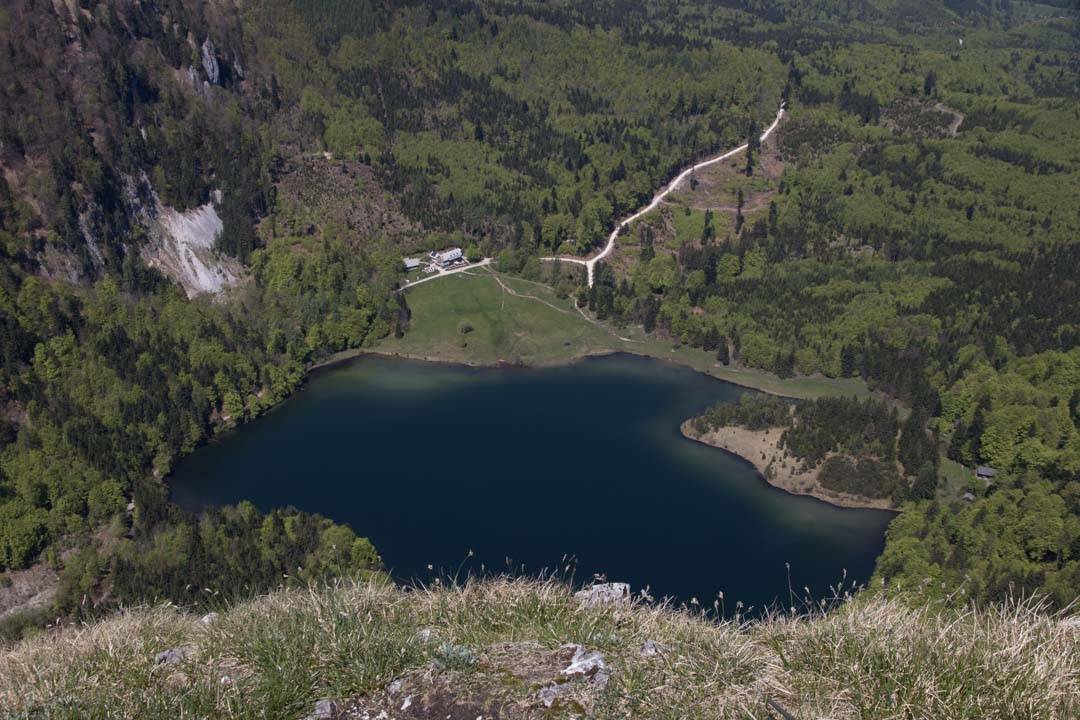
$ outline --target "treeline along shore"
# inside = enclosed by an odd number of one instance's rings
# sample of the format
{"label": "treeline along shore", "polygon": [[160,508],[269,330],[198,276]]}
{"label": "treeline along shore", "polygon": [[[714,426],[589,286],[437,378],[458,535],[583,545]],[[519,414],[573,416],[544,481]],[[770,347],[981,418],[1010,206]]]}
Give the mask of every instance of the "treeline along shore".
{"label": "treeline along shore", "polygon": [[760,395],[745,395],[737,402],[722,402],[708,409],[704,414],[683,423],[680,430],[688,438],[729,451],[752,463],[770,484],[794,494],[809,495],[841,507],[891,509],[907,500],[934,497],[939,463],[935,440],[927,434],[916,411],[901,421],[898,409],[877,398],[828,397],[797,403],[785,398]]}
{"label": "treeline along shore", "polygon": [[843,508],[894,509],[894,503],[889,498],[870,498],[854,492],[840,492],[823,486],[819,479],[821,467],[806,467],[784,449],[781,442],[783,428],[773,428],[754,430],[738,426],[728,426],[700,431],[695,424],[695,419],[687,419],[679,428],[686,438],[729,452],[752,464],[770,485],[796,495],[806,495]]}

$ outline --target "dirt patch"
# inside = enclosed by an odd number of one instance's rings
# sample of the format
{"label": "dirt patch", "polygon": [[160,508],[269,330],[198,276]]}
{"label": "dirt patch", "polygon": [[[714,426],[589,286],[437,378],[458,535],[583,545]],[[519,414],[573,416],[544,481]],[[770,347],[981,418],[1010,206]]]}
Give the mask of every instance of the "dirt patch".
{"label": "dirt patch", "polygon": [[882,125],[897,133],[908,134],[923,138],[936,139],[956,136],[964,119],[964,114],[939,102],[933,105],[919,98],[901,97],[884,110],[881,121]]}
{"label": "dirt patch", "polygon": [[395,237],[407,235],[419,229],[402,214],[395,200],[381,190],[370,167],[358,161],[327,159],[322,153],[293,156],[288,160],[276,184],[279,205],[282,209],[274,232],[279,235],[309,235],[343,231],[358,237],[386,236]]}
{"label": "dirt patch", "polygon": [[745,176],[745,154],[741,153],[726,161],[714,164],[695,173],[696,187],[691,190],[689,182],[673,197],[677,203],[696,209],[733,214],[737,213],[736,192],[741,188],[744,194],[743,215],[766,208],[777,191],[776,184],[783,173],[784,165],[777,150],[777,137],[775,133],[766,140],[759,153],[753,176]]}
{"label": "dirt patch", "polygon": [[[758,193],[746,197],[742,210],[744,216],[766,208],[776,193],[775,188]],[[726,212],[732,214],[738,213],[738,205],[727,205],[723,206],[712,207],[713,211]]]}
{"label": "dirt patch", "polygon": [[693,440],[731,452],[752,463],[755,467],[770,484],[793,494],[808,495],[840,507],[857,508],[891,509],[892,505],[889,499],[878,499],[837,492],[824,487],[818,481],[820,465],[814,468],[805,468],[801,462],[778,446],[783,431],[780,427],[761,431],[753,431],[742,427],[730,426],[702,433],[695,428],[690,419],[680,426],[683,435]]}
{"label": "dirt patch", "polygon": [[779,152],[778,134],[774,134],[767,139],[763,146],[759,161],[761,174],[766,178],[770,180],[779,180],[783,173],[784,165]]}
{"label": "dirt patch", "polygon": [[57,573],[42,563],[23,570],[10,570],[0,575],[0,619],[22,612],[42,608],[51,602],[57,588]]}

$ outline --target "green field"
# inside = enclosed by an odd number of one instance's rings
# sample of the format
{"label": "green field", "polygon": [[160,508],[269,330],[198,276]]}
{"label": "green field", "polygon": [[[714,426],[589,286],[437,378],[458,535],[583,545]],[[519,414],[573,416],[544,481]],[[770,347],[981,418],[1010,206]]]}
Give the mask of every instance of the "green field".
{"label": "green field", "polygon": [[409,290],[407,297],[412,314],[410,331],[402,338],[388,338],[379,345],[379,351],[423,358],[484,365],[504,363],[539,365],[561,362],[593,353],[615,349],[619,340],[604,326],[587,321],[576,309],[572,301],[559,299],[551,288],[481,269],[428,282]]}
{"label": "green field", "polygon": [[783,379],[759,370],[720,366],[712,353],[689,347],[674,348],[669,341],[645,336],[640,328],[617,329],[585,318],[569,299],[560,299],[550,287],[502,274],[484,268],[424,283],[408,291],[408,304],[412,312],[411,328],[403,338],[389,338],[378,344],[377,352],[426,359],[480,365],[512,364],[545,365],[567,362],[592,354],[622,351],[673,361],[730,382],[771,393],[800,398],[810,398],[828,395],[867,395],[869,391],[861,380],[818,377]]}

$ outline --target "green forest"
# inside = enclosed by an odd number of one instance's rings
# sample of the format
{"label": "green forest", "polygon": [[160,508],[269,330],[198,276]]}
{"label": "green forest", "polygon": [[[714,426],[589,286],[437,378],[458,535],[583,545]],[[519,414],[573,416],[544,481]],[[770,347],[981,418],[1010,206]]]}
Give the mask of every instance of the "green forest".
{"label": "green forest", "polygon": [[[905,510],[892,524],[877,573],[883,582],[945,595],[959,586],[978,601],[1042,589],[1063,605],[1080,589],[1080,75],[1076,13],[1067,4],[1002,0],[829,0],[409,2],[162,0],[141,3],[28,0],[0,12],[0,571],[46,566],[59,575],[59,592],[40,617],[83,616],[142,599],[206,602],[204,589],[232,596],[330,574],[378,571],[379,556],[356,532],[307,513],[237,506],[194,516],[168,503],[167,477],[178,458],[279,403],[301,385],[308,369],[336,353],[408,332],[410,311],[401,286],[400,257],[456,244],[497,260],[498,270],[553,284],[600,320],[715,352],[718,361],[791,376],[860,377],[909,410],[903,420],[873,405],[836,400],[809,406],[789,441],[801,457],[820,458],[832,442],[880,443],[869,455],[902,463],[904,478],[883,477],[878,466],[830,468],[843,487],[886,485]],[[707,197],[705,177],[635,224],[590,289],[579,275],[538,259],[551,254],[585,255],[602,244],[612,226],[690,162],[757,137],[784,100],[789,114],[772,139],[726,170],[727,195]],[[239,263],[241,279],[226,292],[189,297],[151,257],[160,240],[148,219],[162,206],[181,212],[208,206],[222,219],[212,255]],[[995,483],[948,479],[947,468],[995,467]],[[10,635],[34,624],[11,620]]]}

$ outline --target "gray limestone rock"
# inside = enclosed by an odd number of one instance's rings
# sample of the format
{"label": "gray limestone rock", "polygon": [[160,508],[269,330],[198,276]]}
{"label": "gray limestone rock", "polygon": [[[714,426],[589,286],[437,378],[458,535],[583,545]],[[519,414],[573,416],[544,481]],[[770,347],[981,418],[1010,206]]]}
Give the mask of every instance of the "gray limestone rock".
{"label": "gray limestone rock", "polygon": [[587,606],[630,603],[630,586],[626,583],[613,582],[596,584],[575,593],[575,598]]}
{"label": "gray limestone rock", "polygon": [[208,37],[201,46],[202,58],[202,64],[210,84],[218,84],[220,77],[220,69],[216,53],[216,49],[211,39]]}
{"label": "gray limestone rock", "polygon": [[176,664],[190,657],[194,653],[194,649],[190,644],[168,649],[157,654],[154,659],[155,664],[161,665],[164,664]]}

